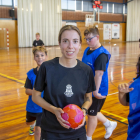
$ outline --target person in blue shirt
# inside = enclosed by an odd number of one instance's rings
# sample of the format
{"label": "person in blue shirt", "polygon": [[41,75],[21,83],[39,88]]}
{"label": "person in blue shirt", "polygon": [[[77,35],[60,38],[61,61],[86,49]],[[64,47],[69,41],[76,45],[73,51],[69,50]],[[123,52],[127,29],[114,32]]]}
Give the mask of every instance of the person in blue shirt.
{"label": "person in blue shirt", "polygon": [[117,122],[111,121],[108,120],[100,111],[105,101],[106,97],[108,93],[108,71],[109,61],[111,57],[111,54],[103,47],[99,41],[99,32],[98,28],[94,26],[95,27],[87,28],[84,32],[85,38],[88,45],[88,46],[85,50],[83,55],[82,62],[83,62],[91,67],[92,71],[93,71],[96,88],[96,91],[93,92],[93,96],[92,99],[93,101],[91,106],[88,111],[88,115],[87,134],[87,140],[92,140],[92,135],[95,130],[97,123],[98,120],[102,122],[104,124],[106,131],[104,138],[107,139],[111,136],[113,131],[116,127],[117,126]]}
{"label": "person in blue shirt", "polygon": [[[34,135],[34,132],[35,134],[35,140],[40,140],[41,130],[40,126],[42,113],[42,108],[33,102],[32,99],[33,88],[36,77],[40,67],[42,63],[46,60],[47,52],[45,48],[46,47],[38,46],[34,48],[33,47],[34,60],[36,61],[37,65],[37,67],[32,69],[27,72],[27,78],[25,84],[25,89],[26,89],[25,91],[28,96],[28,98],[26,108],[26,124],[31,126],[30,127],[29,133],[30,135]],[[43,97],[44,92],[42,92],[41,97]],[[35,127],[35,133],[34,131],[34,126]]]}
{"label": "person in blue shirt", "polygon": [[137,65],[137,77],[133,79],[135,80],[133,81],[132,81],[127,84],[128,83],[122,84],[121,83],[118,87],[119,93],[119,100],[121,104],[125,106],[129,106],[129,110],[128,121],[129,125],[128,126],[128,135],[127,140],[140,140],[140,54],[138,60],[136,67]]}

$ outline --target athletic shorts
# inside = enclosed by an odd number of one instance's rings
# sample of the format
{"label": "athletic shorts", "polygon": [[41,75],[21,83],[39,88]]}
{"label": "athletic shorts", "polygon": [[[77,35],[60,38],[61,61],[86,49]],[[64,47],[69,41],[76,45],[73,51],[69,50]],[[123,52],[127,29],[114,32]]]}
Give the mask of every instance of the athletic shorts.
{"label": "athletic shorts", "polygon": [[42,113],[36,113],[26,112],[26,122],[32,122],[36,120],[36,126],[40,126],[41,125],[41,121]]}
{"label": "athletic shorts", "polygon": [[[60,137],[61,134],[51,133],[51,132],[45,131],[41,129],[41,140],[61,140]],[[86,138],[86,134],[79,137],[79,138],[75,138],[75,139],[65,139],[65,140],[87,140],[87,138]],[[63,140],[64,140],[64,134],[62,138],[63,138]],[[56,137],[58,136],[59,137],[58,139]],[[55,134],[55,138],[53,138]],[[59,136],[58,135],[59,135]]]}
{"label": "athletic shorts", "polygon": [[98,99],[94,97],[92,97],[92,105],[90,107],[88,111],[88,115],[95,116],[96,116],[98,112],[100,112],[101,109],[104,104],[104,103],[106,99],[107,98],[103,99]]}

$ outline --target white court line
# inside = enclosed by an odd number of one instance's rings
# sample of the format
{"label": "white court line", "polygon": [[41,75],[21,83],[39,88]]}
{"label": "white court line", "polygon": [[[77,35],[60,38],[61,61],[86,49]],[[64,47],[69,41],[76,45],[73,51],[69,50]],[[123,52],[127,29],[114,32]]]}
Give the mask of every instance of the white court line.
{"label": "white court line", "polygon": [[117,92],[113,93],[107,95],[109,96],[119,93]]}

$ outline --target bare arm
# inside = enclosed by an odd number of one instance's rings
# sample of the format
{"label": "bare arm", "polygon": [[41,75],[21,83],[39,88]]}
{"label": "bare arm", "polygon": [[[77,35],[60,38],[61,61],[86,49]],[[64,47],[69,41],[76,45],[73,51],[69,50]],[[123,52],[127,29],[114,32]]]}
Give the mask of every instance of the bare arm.
{"label": "bare arm", "polygon": [[61,113],[65,113],[64,112],[61,108],[58,108],[50,104],[41,97],[41,92],[37,91],[34,89],[33,92],[32,98],[33,102],[34,102],[40,106],[41,107],[50,112],[54,114],[61,125],[66,128],[68,129],[71,128],[67,125],[65,125],[70,123],[66,121],[61,117]]}
{"label": "bare arm", "polygon": [[82,127],[83,125],[84,127],[85,122],[86,110],[84,110],[87,109],[88,110],[92,103],[92,91],[91,93],[87,93],[85,94],[84,105],[83,103],[82,108],[85,108],[85,109],[82,109],[84,117],[83,120],[82,124],[80,125],[76,128],[74,129],[78,129]]}
{"label": "bare arm", "polygon": [[128,93],[123,93],[119,92],[119,100],[121,104],[125,106],[129,106],[129,104],[126,100],[126,94]]}
{"label": "bare arm", "polygon": [[30,96],[32,95],[33,91],[34,90],[30,89],[26,88],[25,93]]}
{"label": "bare arm", "polygon": [[129,88],[129,86],[134,82],[132,81],[127,84],[125,83],[126,84],[121,84],[118,86],[119,94],[118,96],[120,97],[118,97],[121,104],[125,106],[129,106],[129,104],[126,100],[126,93],[130,92],[134,89],[133,88]]}
{"label": "bare arm", "polygon": [[40,107],[44,108],[44,109],[49,111],[50,112],[54,114],[54,111],[56,107],[53,106],[44,100],[41,96],[41,92],[34,90],[33,91],[32,99],[33,101],[34,102],[40,106]]}
{"label": "bare arm", "polygon": [[[85,96],[84,105],[83,103],[82,108],[84,108],[88,110],[92,103],[92,92],[90,93],[86,93]],[[84,109],[83,112],[84,110],[84,117],[86,113]]]}
{"label": "bare arm", "polygon": [[97,99],[101,99],[106,98],[106,96],[102,96],[99,92],[98,94],[101,83],[102,77],[104,73],[104,71],[102,70],[96,70],[95,73],[95,77],[94,78],[96,87],[96,91],[93,92],[93,94]]}

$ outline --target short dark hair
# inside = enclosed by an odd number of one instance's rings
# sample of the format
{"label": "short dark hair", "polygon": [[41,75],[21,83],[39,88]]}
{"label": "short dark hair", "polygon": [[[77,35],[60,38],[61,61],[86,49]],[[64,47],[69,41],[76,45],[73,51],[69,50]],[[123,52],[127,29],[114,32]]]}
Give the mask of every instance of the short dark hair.
{"label": "short dark hair", "polygon": [[84,32],[84,36],[85,36],[92,33],[94,35],[99,35],[99,31],[97,27],[95,26],[91,27],[88,27]]}

